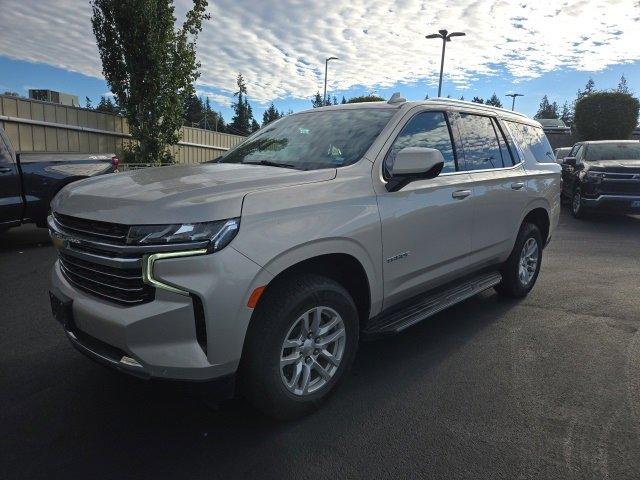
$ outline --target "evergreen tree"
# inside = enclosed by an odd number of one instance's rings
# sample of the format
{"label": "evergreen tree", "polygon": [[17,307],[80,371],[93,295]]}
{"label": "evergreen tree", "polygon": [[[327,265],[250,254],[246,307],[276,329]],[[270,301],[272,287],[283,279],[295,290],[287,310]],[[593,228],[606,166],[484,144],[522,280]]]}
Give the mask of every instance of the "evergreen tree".
{"label": "evergreen tree", "polygon": [[579,89],[577,93],[577,97],[576,101],[577,101],[588,95],[595,92],[595,83],[592,78],[589,78],[584,90]]}
{"label": "evergreen tree", "polygon": [[429,96],[430,95],[426,94],[424,100],[429,100]]}
{"label": "evergreen tree", "polygon": [[342,99],[341,104],[346,104],[347,102],[347,101],[344,95],[343,95]]}
{"label": "evergreen tree", "polygon": [[119,109],[117,105],[111,99],[104,96],[101,96],[100,102],[98,104],[95,108],[95,110],[100,112],[114,114],[119,114]]}
{"label": "evergreen tree", "polygon": [[481,98],[477,96],[474,96],[472,100],[473,103],[477,103],[484,104],[484,100]]}
{"label": "evergreen tree", "polygon": [[268,124],[284,116],[282,113],[277,110],[272,102],[268,109],[263,113],[263,120],[262,125],[263,127]]}
{"label": "evergreen tree", "polygon": [[561,111],[560,117],[566,125],[571,126],[573,123],[573,113],[571,109],[569,107],[568,102],[565,101],[562,108],[562,113]]}
{"label": "evergreen tree", "polygon": [[194,92],[190,92],[185,99],[184,106],[184,124],[188,126],[199,126],[204,114],[203,104],[201,100]]}
{"label": "evergreen tree", "polygon": [[550,103],[547,95],[544,95],[539,106],[539,108],[534,118],[539,119],[556,119],[559,117],[558,112],[558,107],[556,102]]}
{"label": "evergreen tree", "polygon": [[247,97],[246,98],[247,90],[243,75],[238,73],[237,82],[238,91],[234,95],[238,100],[231,105],[235,113],[228,127],[231,133],[242,135],[248,135],[252,130],[252,122],[253,118],[251,106],[249,105]]}
{"label": "evergreen tree", "polygon": [[460,98],[461,101],[464,101],[465,99],[464,95],[463,97],[462,95]]}
{"label": "evergreen tree", "polygon": [[323,99],[318,90],[318,92],[315,95],[311,102],[312,102],[312,107],[315,108],[323,107],[324,103]]}
{"label": "evergreen tree", "polygon": [[259,124],[256,120],[252,118],[251,127],[251,133],[258,131],[260,129],[260,125]]}
{"label": "evergreen tree", "polygon": [[91,99],[87,96],[85,98],[85,108],[90,109],[92,109],[92,103]]}
{"label": "evergreen tree", "polygon": [[502,108],[502,103],[498,96],[497,96],[495,92],[494,92],[492,96],[485,102],[486,105],[490,105],[495,107]]}
{"label": "evergreen tree", "polygon": [[627,83],[626,77],[623,74],[620,79],[620,81],[617,88],[617,91],[621,93],[629,94],[631,93]]}

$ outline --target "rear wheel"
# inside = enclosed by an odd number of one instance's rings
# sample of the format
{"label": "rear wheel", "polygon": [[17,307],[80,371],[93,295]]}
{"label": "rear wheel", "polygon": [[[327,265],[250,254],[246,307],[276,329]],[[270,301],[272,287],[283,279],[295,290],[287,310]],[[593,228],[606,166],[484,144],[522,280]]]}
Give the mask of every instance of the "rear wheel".
{"label": "rear wheel", "polygon": [[358,316],[356,307],[348,292],[338,283],[330,279],[315,275],[301,275],[281,281],[269,288],[259,306],[247,336],[241,369],[241,383],[249,401],[257,408],[271,416],[281,419],[291,419],[313,412],[333,392],[352,363],[358,344]]}
{"label": "rear wheel", "polygon": [[542,259],[542,249],[543,245],[542,238],[539,228],[535,225],[530,223],[524,223],[521,227],[513,250],[510,256],[501,269],[502,279],[501,283],[496,286],[496,290],[503,295],[519,298],[526,296],[533,287],[537,279],[540,270]]}

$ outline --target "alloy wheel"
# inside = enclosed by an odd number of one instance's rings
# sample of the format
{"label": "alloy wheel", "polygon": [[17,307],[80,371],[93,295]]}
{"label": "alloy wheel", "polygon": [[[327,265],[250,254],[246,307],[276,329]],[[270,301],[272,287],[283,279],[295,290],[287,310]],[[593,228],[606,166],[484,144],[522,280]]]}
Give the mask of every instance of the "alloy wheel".
{"label": "alloy wheel", "polygon": [[286,335],[281,349],[280,364],[281,379],[287,390],[295,395],[304,396],[316,392],[328,383],[337,371],[343,358],[346,344],[346,331],[344,321],[338,312],[328,306],[318,306],[307,311],[296,319]]}
{"label": "alloy wheel", "polygon": [[525,286],[529,285],[535,274],[537,269],[539,257],[539,248],[536,239],[531,237],[525,242],[521,251],[518,274],[519,279],[522,285]]}

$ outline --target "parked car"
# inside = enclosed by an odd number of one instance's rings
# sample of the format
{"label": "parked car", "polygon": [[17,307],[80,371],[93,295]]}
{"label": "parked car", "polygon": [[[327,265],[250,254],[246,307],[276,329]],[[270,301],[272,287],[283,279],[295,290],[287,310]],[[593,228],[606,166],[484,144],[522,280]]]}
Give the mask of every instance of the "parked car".
{"label": "parked car", "polygon": [[561,164],[563,159],[567,156],[568,156],[572,149],[572,147],[563,147],[559,148],[556,148],[554,152],[557,162]]}
{"label": "parked car", "polygon": [[119,162],[114,154],[17,154],[4,130],[0,126],[0,231],[29,222],[34,222],[41,227],[46,227],[50,201],[60,189],[71,182],[80,179],[113,172]]}
{"label": "parked car", "polygon": [[569,155],[563,159],[562,170],[563,186],[562,193],[565,198],[571,201],[571,211],[574,217],[579,218],[591,211],[606,211],[612,213],[640,213],[640,141],[634,140],[625,141],[618,140],[614,141],[589,141],[575,144]]}
{"label": "parked car", "polygon": [[542,125],[543,129],[546,134],[558,134],[571,135],[571,128],[566,125],[562,119],[538,119],[538,122]]}
{"label": "parked car", "polygon": [[389,102],[332,106],[286,116],[255,133],[215,163],[149,169],[82,181],[64,188],[54,200],[49,226],[60,256],[53,269],[51,295],[53,311],[74,347],[96,360],[137,376],[199,381],[217,379],[218,395],[243,394],[257,407],[278,418],[292,418],[312,411],[338,386],[353,360],[360,339],[397,333],[488,288],[513,297],[525,297],[537,281],[544,248],[555,230],[560,210],[560,167],[539,124],[519,114],[473,103],[441,99],[409,103],[395,94]]}

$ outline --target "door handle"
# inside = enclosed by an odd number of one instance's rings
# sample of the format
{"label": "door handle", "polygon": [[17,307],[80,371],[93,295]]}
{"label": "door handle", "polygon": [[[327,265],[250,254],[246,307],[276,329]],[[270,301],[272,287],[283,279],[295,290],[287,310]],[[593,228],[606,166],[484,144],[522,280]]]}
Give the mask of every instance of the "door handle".
{"label": "door handle", "polygon": [[463,199],[471,195],[471,190],[457,190],[452,193],[452,197],[455,199]]}
{"label": "door handle", "polygon": [[12,168],[10,167],[0,167],[0,173],[7,173],[12,171]]}
{"label": "door handle", "polygon": [[525,183],[523,182],[515,182],[511,184],[511,189],[515,190],[519,190],[523,188],[525,185]]}

